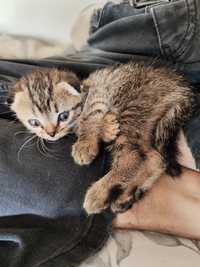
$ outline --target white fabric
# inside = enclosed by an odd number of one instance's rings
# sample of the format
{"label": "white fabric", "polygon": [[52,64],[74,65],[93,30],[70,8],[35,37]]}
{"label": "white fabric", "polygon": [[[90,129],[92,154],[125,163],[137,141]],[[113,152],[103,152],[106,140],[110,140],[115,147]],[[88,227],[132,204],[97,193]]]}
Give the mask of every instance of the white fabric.
{"label": "white fabric", "polygon": [[70,38],[70,30],[74,21],[78,15],[81,10],[91,3],[98,2],[98,0],[5,0],[0,0],[0,33],[11,34],[25,36],[30,36],[32,37],[50,41],[52,40],[57,42],[66,44]]}
{"label": "white fabric", "polygon": [[200,242],[185,239],[157,233],[150,232],[128,231],[116,231],[109,240],[102,250],[96,255],[90,258],[79,267],[200,267]]}

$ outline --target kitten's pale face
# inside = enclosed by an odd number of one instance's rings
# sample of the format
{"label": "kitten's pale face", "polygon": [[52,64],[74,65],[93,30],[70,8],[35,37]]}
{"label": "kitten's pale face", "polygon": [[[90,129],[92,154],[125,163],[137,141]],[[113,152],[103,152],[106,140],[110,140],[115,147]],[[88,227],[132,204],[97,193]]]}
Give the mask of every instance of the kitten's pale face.
{"label": "kitten's pale face", "polygon": [[[74,127],[81,112],[81,97],[79,93],[71,85],[64,81],[61,81],[56,84],[51,83],[51,92],[48,90],[39,90],[34,93],[34,88],[30,90],[25,87],[28,85],[21,83],[21,90],[17,91],[15,94],[14,100],[11,106],[11,108],[16,114],[18,118],[25,126],[28,129],[33,133],[42,138],[51,141],[55,141],[72,132]],[[42,86],[42,83],[38,83],[36,86],[36,91],[38,85]],[[32,85],[30,82],[28,86]]]}

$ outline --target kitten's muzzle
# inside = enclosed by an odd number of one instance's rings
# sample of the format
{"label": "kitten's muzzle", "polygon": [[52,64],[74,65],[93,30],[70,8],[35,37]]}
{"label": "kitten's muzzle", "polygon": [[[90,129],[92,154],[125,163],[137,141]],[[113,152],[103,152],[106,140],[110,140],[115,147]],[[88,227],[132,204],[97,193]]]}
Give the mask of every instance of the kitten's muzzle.
{"label": "kitten's muzzle", "polygon": [[44,127],[44,130],[47,132],[45,133],[51,137],[54,137],[56,134],[57,130],[57,126],[53,124],[50,123],[45,126],[47,127]]}
{"label": "kitten's muzzle", "polygon": [[47,132],[48,135],[52,137],[54,137],[56,133],[56,131],[51,131],[53,132]]}

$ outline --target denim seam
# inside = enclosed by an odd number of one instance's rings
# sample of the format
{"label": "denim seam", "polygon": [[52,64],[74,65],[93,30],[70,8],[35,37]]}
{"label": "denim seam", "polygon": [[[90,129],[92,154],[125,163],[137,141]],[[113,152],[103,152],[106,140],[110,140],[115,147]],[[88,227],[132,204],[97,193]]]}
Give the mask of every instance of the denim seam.
{"label": "denim seam", "polygon": [[[132,9],[132,5],[131,7],[129,0],[121,0],[117,2],[115,2],[111,0],[112,1],[108,1],[104,6],[99,8],[95,10],[94,11],[91,17],[90,22],[89,35],[90,35],[96,32],[101,26],[102,19],[105,13],[105,10],[108,5],[112,3],[116,5],[113,6],[125,5],[129,5]],[[98,20],[95,18],[98,16],[98,12],[99,14]],[[93,29],[95,26],[95,32]]]}
{"label": "denim seam", "polygon": [[99,8],[94,10],[92,15],[91,16],[89,24],[90,24],[89,31],[89,35],[93,34],[99,27],[101,18],[102,16],[104,6],[103,8]]}
{"label": "denim seam", "polygon": [[[186,38],[187,38],[189,31],[190,33],[190,29],[193,25],[191,24],[194,24],[192,36],[190,39],[190,41],[193,37],[195,32],[196,26],[196,22],[194,21],[193,23],[191,20],[192,17],[190,5],[189,6],[188,0],[185,0],[186,5],[187,9],[188,17],[187,24],[187,28],[185,34],[183,38],[180,42],[180,44],[182,44],[175,52],[177,53],[177,57],[179,58],[183,55],[187,48],[187,45],[184,46]],[[195,6],[195,0],[193,0],[193,6]],[[196,10],[194,16],[196,17]]]}
{"label": "denim seam", "polygon": [[[106,7],[110,4],[110,0],[109,2],[107,2],[104,6],[99,8],[95,10],[94,11],[92,16],[91,17],[90,22],[90,26],[89,33],[90,35],[95,32],[101,27],[101,24],[102,18],[105,12]],[[95,31],[93,31],[93,29],[95,26]],[[97,20],[97,16],[99,16],[98,18]],[[94,23],[95,21],[95,25],[93,25]]]}
{"label": "denim seam", "polygon": [[[191,10],[190,6],[188,2],[188,0],[185,0],[188,13],[187,28],[186,32],[184,37],[180,43],[184,43],[186,39],[189,32],[190,32],[190,29],[193,25],[192,34],[192,38],[191,36],[190,40],[193,39],[196,27],[196,20],[192,21],[192,17],[194,16],[195,18],[197,14],[196,13],[196,9],[193,11],[195,12],[192,16],[191,11]],[[180,47],[180,49],[177,49],[177,54],[179,58],[184,54],[187,49],[187,45]],[[193,0],[193,4],[194,8],[196,6],[195,1],[196,0]],[[181,51],[178,51],[179,50]]]}
{"label": "denim seam", "polygon": [[164,5],[168,3],[171,3],[169,2],[165,2],[161,1],[150,5],[147,5],[145,8],[145,14],[148,13],[149,13],[150,9],[158,6]]}
{"label": "denim seam", "polygon": [[[183,37],[180,41],[180,46],[176,49],[172,51],[173,50],[169,49],[171,47],[165,47],[163,44],[162,38],[160,32],[158,22],[157,23],[158,19],[156,17],[155,11],[153,6],[151,9],[150,8],[153,19],[157,34],[159,45],[160,49],[162,54],[168,57],[169,56],[176,59],[176,60],[182,56],[187,49],[187,45],[185,45],[185,41],[187,42],[186,38],[187,40],[188,33],[191,33],[190,27],[191,28],[192,26],[192,38],[191,36],[190,41],[193,37],[195,32],[196,26],[196,20],[193,20],[190,18],[195,17],[196,17],[196,9],[194,10],[194,14],[191,14],[191,10],[188,0],[185,0],[185,4],[187,9],[187,13],[188,15],[186,29]],[[195,0],[193,0],[193,5],[195,8]],[[168,51],[167,53],[167,49],[170,50],[170,56],[169,53]]]}
{"label": "denim seam", "polygon": [[159,45],[161,53],[162,54],[164,55],[164,51],[162,47],[162,43],[161,36],[159,30],[158,24],[157,22],[155,13],[153,8],[150,8],[150,11],[152,15],[153,20],[155,27],[155,28],[157,35]]}

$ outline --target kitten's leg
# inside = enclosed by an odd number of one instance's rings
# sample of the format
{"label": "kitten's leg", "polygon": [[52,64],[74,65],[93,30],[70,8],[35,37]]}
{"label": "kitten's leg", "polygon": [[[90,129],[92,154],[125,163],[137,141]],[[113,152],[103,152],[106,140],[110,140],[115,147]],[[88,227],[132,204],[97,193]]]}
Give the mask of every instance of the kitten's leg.
{"label": "kitten's leg", "polygon": [[[148,191],[164,172],[172,176],[178,176],[181,172],[181,168],[178,162],[177,157],[178,153],[177,144],[177,138],[181,127],[187,120],[190,114],[191,110],[191,106],[190,99],[185,99],[183,95],[178,96],[180,97],[172,95],[167,97],[163,103],[160,103],[160,113],[156,112],[156,116],[152,116],[151,124],[146,126],[151,130],[146,132],[147,134],[146,138],[144,138],[149,145],[154,148],[146,154],[146,159],[143,166],[141,166],[140,170],[137,175],[138,178],[131,181],[126,192],[117,199],[117,203],[115,203],[113,208],[115,211],[120,210],[120,202],[124,203],[124,201],[131,192],[135,192],[135,200],[139,200],[143,196],[146,191]],[[141,180],[139,184],[137,180]],[[143,169],[145,171],[143,174]]]}
{"label": "kitten's leg", "polygon": [[178,154],[177,141],[180,130],[182,127],[188,120],[191,115],[192,109],[192,93],[183,93],[189,91],[182,87],[182,92],[178,94],[178,93],[174,92],[166,97],[160,104],[160,113],[156,114],[153,120],[151,136],[151,144],[162,156],[166,164],[166,171],[169,175],[174,176],[178,176],[181,172],[181,168],[178,162],[177,158]]}
{"label": "kitten's leg", "polygon": [[109,173],[108,173],[102,178],[93,184],[88,190],[85,196],[85,198],[83,206],[87,213],[90,214],[94,214],[99,213],[104,210],[108,208],[110,205],[111,200],[114,198],[114,199],[122,192],[123,188],[123,183],[121,178],[119,179],[116,173],[111,170]]}
{"label": "kitten's leg", "polygon": [[72,150],[72,155],[76,163],[80,165],[86,165],[91,163],[98,154],[99,146],[99,142],[102,140],[106,142],[109,142],[114,140],[119,132],[119,125],[117,121],[116,116],[114,113],[109,112],[105,114],[99,110],[96,114],[94,110],[92,115],[86,118],[85,118],[83,114],[79,127],[79,131],[78,135],[79,135],[77,142],[73,145]]}
{"label": "kitten's leg", "polygon": [[[150,134],[147,132],[149,137],[151,138],[150,142],[151,146],[155,148],[153,151],[152,157],[147,161],[147,168],[150,172],[149,178],[145,180],[143,184],[138,187],[135,193],[136,200],[140,199],[144,194],[144,193],[150,189],[164,171],[171,176],[177,176],[181,174],[181,167],[177,160],[178,152],[177,141],[181,126],[185,124],[191,114],[192,100],[190,96],[184,96],[183,94],[177,95],[172,94],[171,96],[167,96],[160,105],[160,113],[156,113],[151,122],[153,124],[148,128],[151,129]],[[130,186],[134,187],[134,183]]]}
{"label": "kitten's leg", "polygon": [[105,142],[107,143],[115,140],[120,130],[119,125],[116,114],[114,113],[109,112],[104,116],[101,131],[101,139]]}
{"label": "kitten's leg", "polygon": [[166,166],[161,156],[157,151],[153,150],[146,154],[146,158],[145,161],[143,161],[138,169],[137,173],[134,175],[134,179],[130,180],[128,184],[127,185],[126,189],[112,204],[112,209],[115,213],[119,212],[123,212],[127,209],[129,200],[132,198],[132,203],[139,200],[144,194],[145,193],[151,189],[153,185],[161,176],[165,171],[166,167]]}
{"label": "kitten's leg", "polygon": [[[84,207],[88,214],[98,213],[107,208],[110,207],[111,203],[115,201],[123,192],[127,190],[127,185],[129,184],[130,180],[134,179],[134,174],[137,172],[138,168],[141,164],[142,159],[140,155],[137,150],[133,151],[124,147],[115,154],[113,165],[111,171],[98,181],[93,184],[89,189],[86,194],[84,203]],[[134,199],[134,195],[132,193],[126,200],[125,205],[131,205]]]}
{"label": "kitten's leg", "polygon": [[131,151],[127,149],[124,149],[114,157],[117,158],[117,162],[114,162],[114,166],[110,172],[98,181],[91,186],[86,194],[84,203],[84,207],[88,214],[98,213],[107,208],[110,207],[114,213],[123,212],[130,208],[134,202],[140,198],[145,192],[149,190],[152,186],[159,178],[165,170],[165,166],[161,157],[158,152],[154,151],[148,152],[144,159],[137,150]]}
{"label": "kitten's leg", "polygon": [[94,160],[98,153],[99,149],[99,141],[98,126],[95,122],[91,123],[93,124],[87,123],[87,126],[81,129],[81,133],[78,138],[78,139],[72,147],[72,158],[73,156],[75,162],[80,165],[88,165]]}

